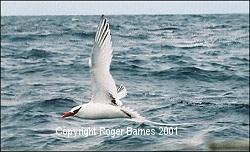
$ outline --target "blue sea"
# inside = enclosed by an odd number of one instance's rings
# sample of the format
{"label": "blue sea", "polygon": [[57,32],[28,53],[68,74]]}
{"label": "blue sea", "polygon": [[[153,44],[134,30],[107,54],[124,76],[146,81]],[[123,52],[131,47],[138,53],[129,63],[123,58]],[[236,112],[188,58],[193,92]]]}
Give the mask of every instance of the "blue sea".
{"label": "blue sea", "polygon": [[[61,118],[63,112],[68,111],[73,107],[90,101],[91,95],[91,85],[88,61],[93,44],[96,29],[99,22],[100,16],[1,16],[1,150],[191,150],[207,150],[215,148],[217,143],[227,143],[242,142],[249,148],[249,121],[249,14],[217,14],[213,15],[107,15],[110,24],[113,46],[113,57],[110,70],[117,85],[123,84],[127,90],[127,96],[122,100],[124,105],[135,110],[150,121],[167,124],[178,124],[174,126],[162,126],[155,124],[137,122],[120,119],[86,120],[77,117]],[[65,136],[62,130],[58,134],[57,129],[84,128],[89,127],[112,129],[124,129],[131,127],[136,130],[143,129],[155,129],[155,135],[131,135],[125,134],[112,137],[107,135],[83,136]],[[178,134],[159,135],[160,127],[171,128],[178,127]]]}

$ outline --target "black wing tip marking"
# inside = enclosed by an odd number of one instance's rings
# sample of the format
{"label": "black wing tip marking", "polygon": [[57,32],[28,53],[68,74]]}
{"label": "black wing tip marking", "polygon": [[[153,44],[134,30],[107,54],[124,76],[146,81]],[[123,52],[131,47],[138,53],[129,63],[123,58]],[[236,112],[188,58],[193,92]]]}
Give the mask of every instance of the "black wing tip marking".
{"label": "black wing tip marking", "polygon": [[110,35],[109,24],[107,18],[103,15],[102,14],[100,21],[100,22],[98,26],[98,31],[96,33],[95,41],[99,46],[100,48],[104,43],[104,42],[106,39],[108,35],[109,33]]}
{"label": "black wing tip marking", "polygon": [[121,84],[117,90],[118,93],[122,91],[123,89],[124,91],[124,86],[122,85]]}

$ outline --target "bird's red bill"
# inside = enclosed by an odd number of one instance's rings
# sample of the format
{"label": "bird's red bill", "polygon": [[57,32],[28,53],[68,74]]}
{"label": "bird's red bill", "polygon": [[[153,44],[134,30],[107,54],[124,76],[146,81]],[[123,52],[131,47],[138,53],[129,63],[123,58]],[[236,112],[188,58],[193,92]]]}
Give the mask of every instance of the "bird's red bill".
{"label": "bird's red bill", "polygon": [[64,112],[62,116],[63,118],[67,117],[72,116],[75,114],[72,112]]}

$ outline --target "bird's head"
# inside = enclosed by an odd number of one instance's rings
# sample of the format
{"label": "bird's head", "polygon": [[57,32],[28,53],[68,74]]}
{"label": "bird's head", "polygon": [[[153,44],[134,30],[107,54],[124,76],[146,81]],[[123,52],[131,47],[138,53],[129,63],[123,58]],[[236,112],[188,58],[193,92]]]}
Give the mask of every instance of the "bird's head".
{"label": "bird's head", "polygon": [[70,111],[66,112],[64,112],[62,116],[63,118],[71,116],[73,116],[78,113],[81,108],[81,106],[75,106],[77,107],[73,107]]}

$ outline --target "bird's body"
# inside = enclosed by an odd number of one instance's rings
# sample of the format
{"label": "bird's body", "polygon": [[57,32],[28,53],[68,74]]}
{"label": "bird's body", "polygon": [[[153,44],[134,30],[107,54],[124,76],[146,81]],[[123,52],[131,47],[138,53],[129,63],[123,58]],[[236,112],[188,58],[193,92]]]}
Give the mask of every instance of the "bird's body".
{"label": "bird's body", "polygon": [[91,75],[92,95],[91,101],[89,103],[77,106],[72,108],[69,112],[65,112],[62,117],[66,117],[75,115],[82,118],[87,119],[101,119],[122,118],[137,118],[142,117],[138,113],[131,109],[124,106],[120,99],[124,98],[127,94],[126,89],[122,84],[117,88],[114,80],[110,72],[110,66],[112,58],[112,51],[113,53],[109,24],[106,18],[102,15],[101,19],[98,26],[94,41],[94,45],[89,60],[90,71]]}
{"label": "bird's body", "polygon": [[81,105],[81,110],[75,115],[85,119],[104,119],[121,118],[130,118],[127,114],[123,112],[122,107],[118,106],[108,105],[110,104],[98,103],[93,103],[89,102],[89,103]]}

